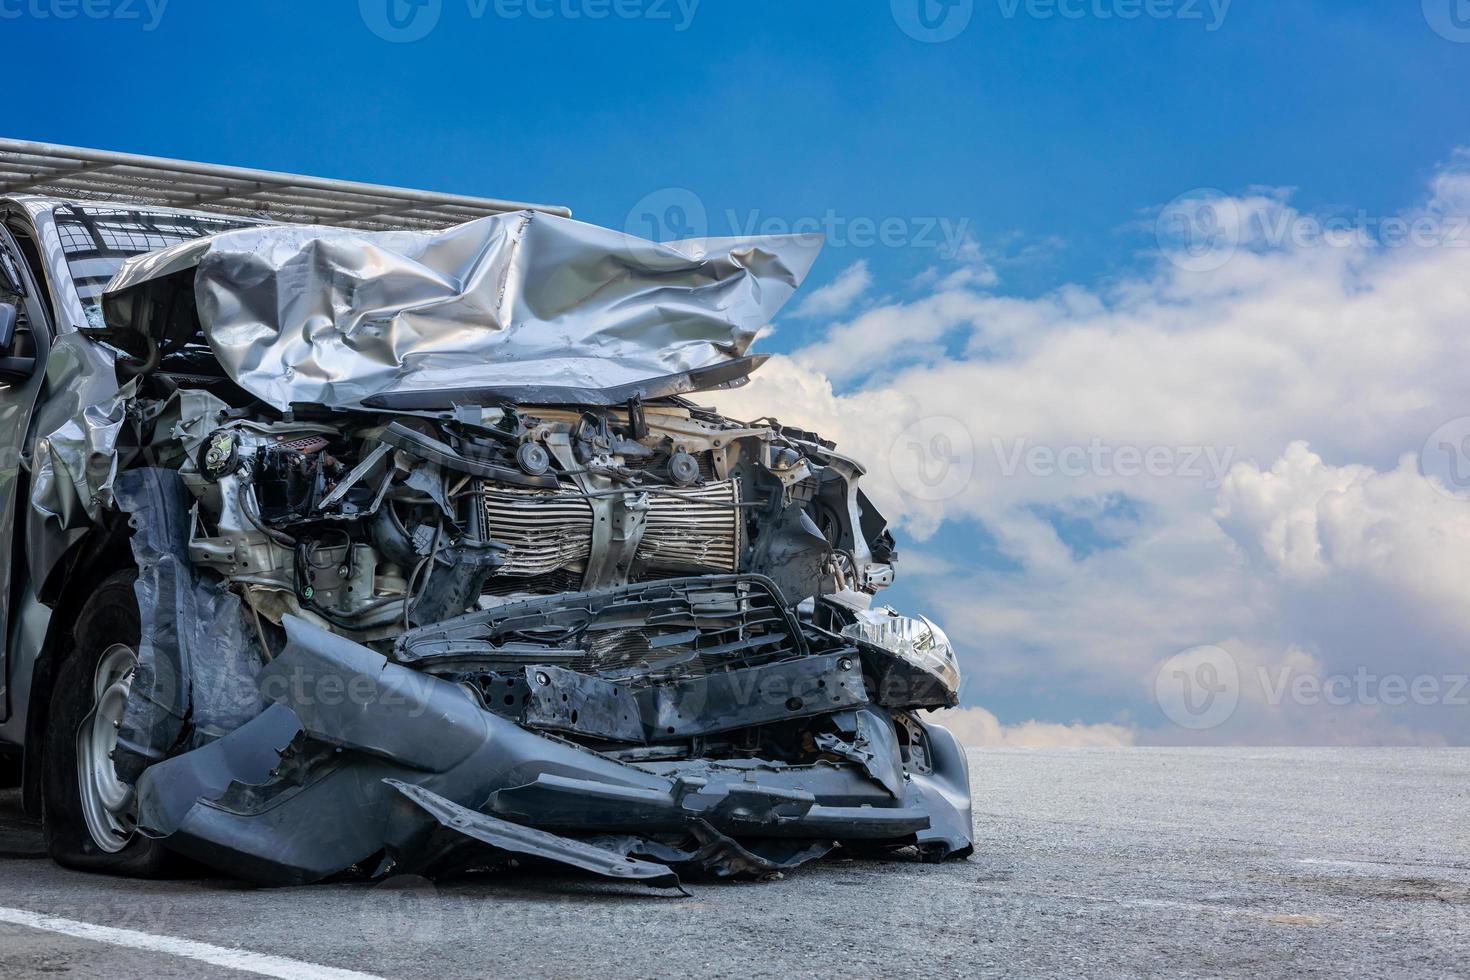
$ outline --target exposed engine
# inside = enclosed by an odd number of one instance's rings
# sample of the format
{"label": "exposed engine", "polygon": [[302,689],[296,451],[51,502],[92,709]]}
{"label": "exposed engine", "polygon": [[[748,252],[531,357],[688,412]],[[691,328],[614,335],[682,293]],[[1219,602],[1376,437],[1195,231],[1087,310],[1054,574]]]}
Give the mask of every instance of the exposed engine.
{"label": "exposed engine", "polygon": [[574,224],[509,214],[423,238],[363,240],[337,230],[246,229],[140,258],[109,286],[106,324],[91,335],[114,349],[123,383],[115,405],[91,413],[127,435],[111,494],[128,530],[142,630],[111,766],[136,792],[136,827],[168,847],[265,882],[313,881],[353,868],[437,870],[517,853],[610,875],[668,882],[671,868],[718,875],[765,874],[816,858],[842,842],[954,858],[972,847],[967,764],[955,738],[917,713],[958,703],[956,655],[939,627],[871,602],[894,578],[895,542],[858,485],[863,469],[817,435],[764,419],[742,423],[696,405],[685,396],[741,383],[760,363],[743,351],[810,262],[795,239],[668,249]]}
{"label": "exposed engine", "polygon": [[813,435],[775,425],[743,425],[679,401],[614,410],[475,408],[446,419],[410,416],[277,421],[235,418],[229,406],[198,390],[180,393],[171,427],[186,458],[178,468],[199,502],[189,543],[191,560],[236,582],[253,610],[272,624],[291,613],[366,641],[384,641],[405,630],[519,598],[577,592],[697,575],[761,574],[790,602],[850,590],[871,594],[891,581],[894,544],[855,486],[860,469]]}

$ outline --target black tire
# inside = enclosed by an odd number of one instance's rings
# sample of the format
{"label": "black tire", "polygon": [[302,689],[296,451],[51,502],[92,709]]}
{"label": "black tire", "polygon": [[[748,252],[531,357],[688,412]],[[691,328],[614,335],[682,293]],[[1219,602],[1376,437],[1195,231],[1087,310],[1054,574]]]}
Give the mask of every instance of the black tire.
{"label": "black tire", "polygon": [[122,849],[111,851],[98,844],[84,816],[77,744],[79,729],[95,706],[94,678],[104,654],[118,644],[126,644],[136,652],[140,634],[140,617],[134,591],[136,571],[128,570],[111,575],[101,583],[81,611],[73,631],[74,642],[57,673],[51,697],[43,753],[42,791],[44,828],[49,851],[54,860],[67,868],[135,877],[156,877],[166,874],[173,862],[161,844],[135,833]]}

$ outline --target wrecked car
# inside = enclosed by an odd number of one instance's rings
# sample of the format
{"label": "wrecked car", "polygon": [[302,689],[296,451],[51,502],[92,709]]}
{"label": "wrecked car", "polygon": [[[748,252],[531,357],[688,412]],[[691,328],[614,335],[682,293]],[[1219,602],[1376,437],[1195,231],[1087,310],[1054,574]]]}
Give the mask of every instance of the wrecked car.
{"label": "wrecked car", "polygon": [[748,348],[809,271],[819,244],[792,236],[654,244],[530,206],[410,229],[303,224],[283,206],[270,218],[15,194],[0,235],[0,409],[5,413],[4,532],[13,557],[8,567],[3,741],[24,755],[25,802],[44,814],[50,853],[65,866],[136,875],[161,874],[178,855],[259,884],[307,883],[339,875],[448,874],[540,860],[611,878],[672,887],[684,876],[764,876],[843,848],[873,854],[910,849],[933,861],[969,854],[972,835],[967,761],[955,738],[920,712],[957,703],[959,668],[942,629],[875,600],[894,577],[897,545],[860,485],[863,467],[818,435],[768,419],[734,420],[700,404],[700,394],[740,384],[762,363]]}

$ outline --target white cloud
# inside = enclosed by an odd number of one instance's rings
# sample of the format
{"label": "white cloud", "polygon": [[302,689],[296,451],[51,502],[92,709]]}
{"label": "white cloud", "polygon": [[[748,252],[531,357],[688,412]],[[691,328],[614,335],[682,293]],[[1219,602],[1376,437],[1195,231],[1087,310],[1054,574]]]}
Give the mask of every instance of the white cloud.
{"label": "white cloud", "polygon": [[1362,465],[1331,466],[1302,443],[1295,443],[1266,471],[1252,463],[1236,466],[1223,486],[1215,513],[1221,526],[1242,549],[1255,579],[1276,595],[1275,610],[1279,632],[1311,639],[1325,670],[1351,672],[1361,665],[1440,674],[1470,671],[1465,654],[1470,628],[1470,503],[1450,496],[1419,473],[1416,457],[1405,455],[1394,469],[1383,473]]}
{"label": "white cloud", "polygon": [[998,747],[1017,748],[1046,748],[1125,747],[1135,744],[1135,732],[1130,728],[1115,724],[1051,723],[1032,720],[1016,725],[1005,725],[991,712],[983,708],[974,707],[930,712],[929,719],[948,728],[966,748]]}
{"label": "white cloud", "polygon": [[[1233,202],[1237,246],[1208,271],[1190,271],[1159,255],[1154,271],[1099,288],[1068,287],[1038,300],[996,296],[936,276],[924,297],[881,305],[829,327],[818,341],[768,365],[749,386],[714,399],[736,416],[766,414],[822,432],[869,466],[866,488],[908,541],[928,539],[929,562],[964,562],[935,532],[945,523],[979,522],[1022,573],[961,566],[934,595],[950,631],[997,682],[1134,707],[1143,740],[1175,740],[1144,695],[1160,661],[1189,646],[1220,643],[1257,666],[1333,672],[1364,665],[1414,674],[1470,665],[1470,610],[1461,596],[1470,566],[1470,505],[1441,496],[1406,461],[1443,422],[1470,413],[1463,378],[1470,355],[1470,247],[1458,247],[1451,232],[1470,205],[1470,177],[1457,164],[1434,178],[1424,203],[1403,217],[1439,221],[1448,232],[1433,246],[1299,240],[1290,230],[1309,221],[1279,193],[1255,193]],[[1224,741],[1431,741],[1441,736],[1470,743],[1470,728],[1435,711],[1388,710],[1295,711],[1289,703],[1255,715],[1248,702],[1237,722],[1198,739]],[[1135,516],[1106,528],[1110,544],[1078,557],[1048,515],[1085,516],[1121,494]],[[967,474],[954,495],[937,501],[925,491],[925,470],[955,465]],[[915,442],[904,431],[922,419],[954,420],[944,439]],[[1209,459],[1239,463],[1221,487]]]}
{"label": "white cloud", "polygon": [[797,317],[836,316],[849,310],[870,288],[873,280],[866,260],[860,260],[844,270],[830,283],[807,294],[804,300],[797,306],[792,315]]}

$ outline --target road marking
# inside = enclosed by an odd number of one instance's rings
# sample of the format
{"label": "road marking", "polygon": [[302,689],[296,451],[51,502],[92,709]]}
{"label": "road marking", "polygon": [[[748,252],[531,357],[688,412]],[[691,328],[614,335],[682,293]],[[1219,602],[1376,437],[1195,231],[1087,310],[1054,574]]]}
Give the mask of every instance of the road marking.
{"label": "road marking", "polygon": [[191,959],[230,969],[289,980],[383,980],[374,975],[294,960],[288,958],[217,946],[195,941],[100,925],[46,915],[26,910],[0,906],[0,921],[86,940]]}

